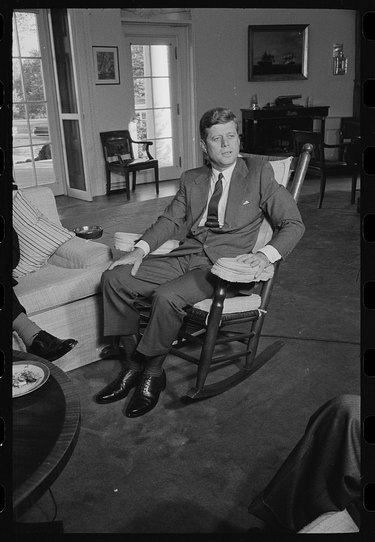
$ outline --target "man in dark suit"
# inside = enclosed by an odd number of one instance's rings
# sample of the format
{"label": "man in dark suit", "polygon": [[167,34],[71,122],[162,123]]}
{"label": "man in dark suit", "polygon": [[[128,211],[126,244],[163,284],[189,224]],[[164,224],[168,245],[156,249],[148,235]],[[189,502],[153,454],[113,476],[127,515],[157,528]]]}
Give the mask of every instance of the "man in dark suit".
{"label": "man in dark suit", "polygon": [[[304,226],[295,201],[286,189],[278,184],[269,163],[255,159],[245,160],[239,157],[240,144],[237,118],[229,109],[215,108],[205,113],[200,120],[201,147],[210,164],[184,172],[176,196],[155,223],[145,231],[134,250],[111,264],[102,276],[102,285],[104,312],[104,335],[120,337],[120,349],[125,353],[128,363],[115,380],[96,395],[97,403],[107,403],[116,401],[126,396],[132,388],[136,388],[126,410],[127,417],[141,416],[156,406],[160,393],[166,387],[166,377],[162,364],[180,328],[188,306],[212,296],[214,288],[211,267],[219,257],[237,257],[239,261],[255,268],[257,277],[269,263],[288,256],[304,233]],[[266,214],[274,226],[274,236],[267,246],[252,254],[261,222]],[[138,343],[139,314],[135,302],[152,298],[151,318]],[[167,255],[157,256],[149,254],[171,238],[181,238],[181,232],[187,233],[178,247]]]}

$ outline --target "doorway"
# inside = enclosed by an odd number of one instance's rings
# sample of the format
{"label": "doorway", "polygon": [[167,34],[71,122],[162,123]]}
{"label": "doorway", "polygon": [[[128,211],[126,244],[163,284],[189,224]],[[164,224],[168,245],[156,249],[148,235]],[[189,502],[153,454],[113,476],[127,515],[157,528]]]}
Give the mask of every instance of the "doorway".
{"label": "doorway", "polygon": [[[175,179],[180,177],[183,170],[194,166],[194,149],[192,143],[192,94],[189,59],[187,53],[187,29],[183,27],[163,25],[124,24],[126,59],[129,68],[127,72],[132,74],[132,93],[134,116],[129,126],[133,139],[152,141],[151,153],[159,162],[159,174],[161,180]],[[142,156],[141,145],[134,149],[138,156]]]}

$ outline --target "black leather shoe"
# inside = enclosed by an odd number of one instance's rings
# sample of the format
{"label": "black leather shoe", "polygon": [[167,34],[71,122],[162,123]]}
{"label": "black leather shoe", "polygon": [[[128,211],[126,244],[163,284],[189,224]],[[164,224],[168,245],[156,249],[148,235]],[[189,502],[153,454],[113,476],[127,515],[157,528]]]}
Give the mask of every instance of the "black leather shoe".
{"label": "black leather shoe", "polygon": [[166,384],[166,375],[164,369],[160,377],[143,375],[141,380],[136,389],[126,409],[125,416],[132,418],[141,416],[152,410],[157,405],[161,391],[165,390]]}
{"label": "black leather shoe", "polygon": [[101,351],[99,355],[101,359],[113,359],[126,360],[126,355],[125,351],[122,347],[117,344],[109,344],[111,345],[106,345]]}
{"label": "black leather shoe", "polygon": [[68,339],[62,340],[54,336],[43,330],[41,330],[34,339],[31,345],[27,348],[27,352],[43,358],[51,362],[57,360],[68,352],[78,344],[78,341],[74,339]]}
{"label": "black leather shoe", "polygon": [[119,374],[116,379],[96,394],[95,399],[97,403],[101,404],[105,404],[117,401],[127,396],[131,389],[135,387],[139,383],[142,372],[129,369],[123,369]]}

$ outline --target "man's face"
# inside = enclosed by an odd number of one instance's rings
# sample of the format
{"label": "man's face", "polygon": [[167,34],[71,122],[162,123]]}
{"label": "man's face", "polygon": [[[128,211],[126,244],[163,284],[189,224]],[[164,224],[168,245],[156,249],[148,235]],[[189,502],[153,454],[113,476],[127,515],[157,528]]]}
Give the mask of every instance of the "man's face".
{"label": "man's face", "polygon": [[234,121],[223,124],[216,124],[210,127],[207,131],[207,137],[205,142],[201,139],[201,147],[207,154],[212,165],[215,169],[222,170],[227,168],[235,162],[238,156],[240,147],[240,140],[236,129],[236,125]]}

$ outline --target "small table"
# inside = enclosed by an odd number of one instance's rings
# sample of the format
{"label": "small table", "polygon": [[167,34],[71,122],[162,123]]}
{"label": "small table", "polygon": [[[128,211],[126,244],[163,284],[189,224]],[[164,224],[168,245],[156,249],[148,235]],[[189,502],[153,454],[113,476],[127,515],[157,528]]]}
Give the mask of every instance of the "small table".
{"label": "small table", "polygon": [[80,401],[68,376],[60,369],[50,362],[26,352],[13,351],[13,361],[40,362],[46,365],[50,371],[50,375],[48,379],[42,386],[28,394],[13,399],[13,516],[16,521],[31,505],[37,501],[57,478],[67,463],[77,442],[80,424]]}

